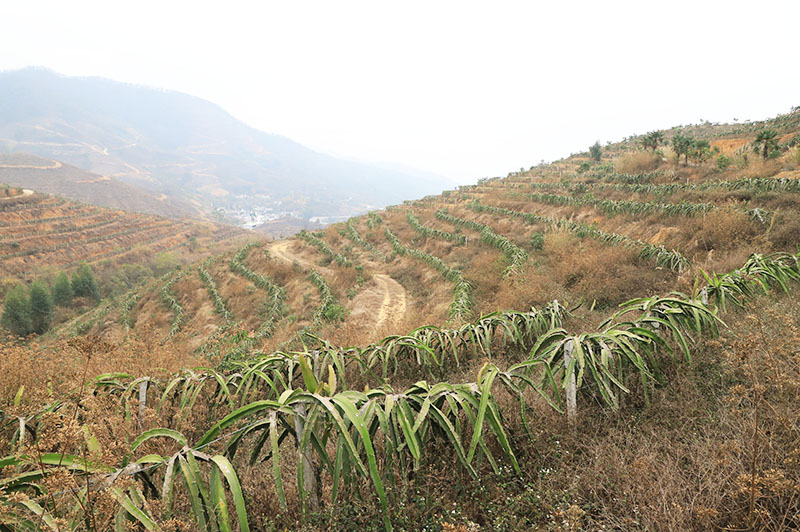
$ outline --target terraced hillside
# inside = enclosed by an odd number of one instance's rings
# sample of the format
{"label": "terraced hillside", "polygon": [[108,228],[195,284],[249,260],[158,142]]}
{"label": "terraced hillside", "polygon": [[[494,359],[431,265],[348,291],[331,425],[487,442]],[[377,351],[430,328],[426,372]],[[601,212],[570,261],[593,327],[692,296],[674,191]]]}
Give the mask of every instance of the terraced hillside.
{"label": "terraced hillside", "polygon": [[12,279],[35,279],[45,271],[57,268],[69,270],[83,262],[106,269],[115,265],[145,262],[162,253],[185,249],[191,243],[193,248],[207,247],[241,235],[246,232],[235,228],[191,221],[182,221],[150,215],[108,209],[75,202],[26,189],[18,195],[0,199],[0,277]]}
{"label": "terraced hillside", "polygon": [[[29,497],[7,497],[0,524],[70,523],[77,529],[94,518],[98,529],[120,523],[145,530],[175,530],[177,519],[194,529],[413,530],[791,530],[800,526],[800,390],[798,285],[800,268],[800,110],[767,122],[745,126],[690,126],[603,147],[598,160],[584,154],[386,209],[280,242],[251,241],[198,257],[123,295],[108,299],[38,340],[6,347],[0,372],[13,376],[0,385],[6,475],[0,488]],[[765,149],[763,129],[775,130]]]}

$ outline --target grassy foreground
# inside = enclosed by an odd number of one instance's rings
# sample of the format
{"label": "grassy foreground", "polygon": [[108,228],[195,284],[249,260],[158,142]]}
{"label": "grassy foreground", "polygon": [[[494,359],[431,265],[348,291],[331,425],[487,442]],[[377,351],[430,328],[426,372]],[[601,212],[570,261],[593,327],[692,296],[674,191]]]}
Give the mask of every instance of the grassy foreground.
{"label": "grassy foreground", "polygon": [[564,329],[576,317],[557,304],[537,312],[493,314],[456,329],[425,328],[363,348],[338,348],[323,341],[301,352],[275,352],[256,356],[223,373],[206,368],[140,376],[117,372],[92,376],[105,365],[125,366],[111,347],[91,338],[72,342],[74,381],[55,370],[42,385],[44,359],[30,360],[30,350],[6,351],[2,369],[28,376],[3,412],[2,526],[8,530],[234,530],[357,529],[440,530],[706,530],[710,529],[791,530],[797,527],[800,490],[798,307],[792,286],[800,277],[799,255],[752,256],[744,266],[724,276],[713,276],[690,297],[678,294],[636,300],[624,305],[595,331],[574,334]]}

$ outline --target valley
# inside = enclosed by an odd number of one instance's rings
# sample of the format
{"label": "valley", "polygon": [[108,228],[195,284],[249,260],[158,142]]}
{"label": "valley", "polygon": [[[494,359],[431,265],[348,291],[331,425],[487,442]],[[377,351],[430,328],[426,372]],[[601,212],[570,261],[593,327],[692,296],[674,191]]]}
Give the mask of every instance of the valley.
{"label": "valley", "polygon": [[[233,117],[215,104],[193,96],[97,78],[63,76],[45,69],[31,68],[0,74],[0,182],[12,184],[13,178],[29,181],[32,189],[53,194],[82,194],[71,199],[168,216],[203,218],[253,228],[275,220],[297,224],[302,228],[319,227],[316,219],[345,218],[380,207],[443,189],[450,183],[438,175],[400,171],[336,158],[310,149],[283,136],[260,131]],[[66,181],[84,183],[74,189],[51,182],[56,176],[46,170],[70,176],[80,172],[85,175]],[[49,166],[50,161],[68,166],[67,170]],[[28,172],[3,172],[14,167]],[[84,184],[94,179],[95,187]],[[158,201],[137,201],[157,197]]]}

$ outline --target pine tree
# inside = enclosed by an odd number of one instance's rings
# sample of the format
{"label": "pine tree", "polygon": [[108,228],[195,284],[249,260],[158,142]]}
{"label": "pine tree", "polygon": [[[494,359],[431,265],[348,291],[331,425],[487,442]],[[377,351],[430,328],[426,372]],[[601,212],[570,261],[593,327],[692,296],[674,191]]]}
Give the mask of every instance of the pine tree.
{"label": "pine tree", "polygon": [[0,324],[14,334],[20,336],[26,336],[32,332],[33,328],[31,317],[30,303],[23,285],[19,285],[8,291],[6,295],[3,313],[0,319]]}
{"label": "pine tree", "polygon": [[55,304],[61,306],[67,306],[71,305],[74,294],[72,286],[66,273],[62,271],[57,277],[53,289],[53,299]]}
{"label": "pine tree", "polygon": [[38,334],[42,334],[48,330],[52,324],[53,320],[53,299],[47,286],[41,282],[35,282],[30,289],[30,313],[32,325],[32,331]]}
{"label": "pine tree", "polygon": [[76,297],[88,297],[97,301],[101,300],[99,289],[91,269],[85,262],[79,265],[77,270],[72,277],[72,288]]}

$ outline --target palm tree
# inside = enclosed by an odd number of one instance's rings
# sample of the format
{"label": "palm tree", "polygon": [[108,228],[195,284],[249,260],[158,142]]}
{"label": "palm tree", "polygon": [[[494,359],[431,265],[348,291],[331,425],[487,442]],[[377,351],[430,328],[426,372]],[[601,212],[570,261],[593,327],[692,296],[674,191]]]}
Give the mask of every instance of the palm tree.
{"label": "palm tree", "polygon": [[649,150],[655,151],[659,145],[663,143],[663,133],[660,131],[652,131],[643,136],[640,140],[640,144],[646,149],[651,149]]}
{"label": "palm tree", "polygon": [[699,163],[707,159],[712,154],[710,144],[708,140],[695,140],[692,145],[690,149],[690,154],[693,159],[698,163]]}
{"label": "palm tree", "polygon": [[673,137],[672,142],[673,150],[675,151],[677,159],[679,160],[682,154],[685,158],[685,165],[688,164],[688,160],[689,154],[695,142],[693,138],[679,134],[677,134]]}
{"label": "palm tree", "polygon": [[777,149],[779,144],[776,131],[771,129],[763,129],[757,133],[755,140],[753,142],[755,153],[761,152],[762,158],[767,159],[769,155],[773,150]]}

